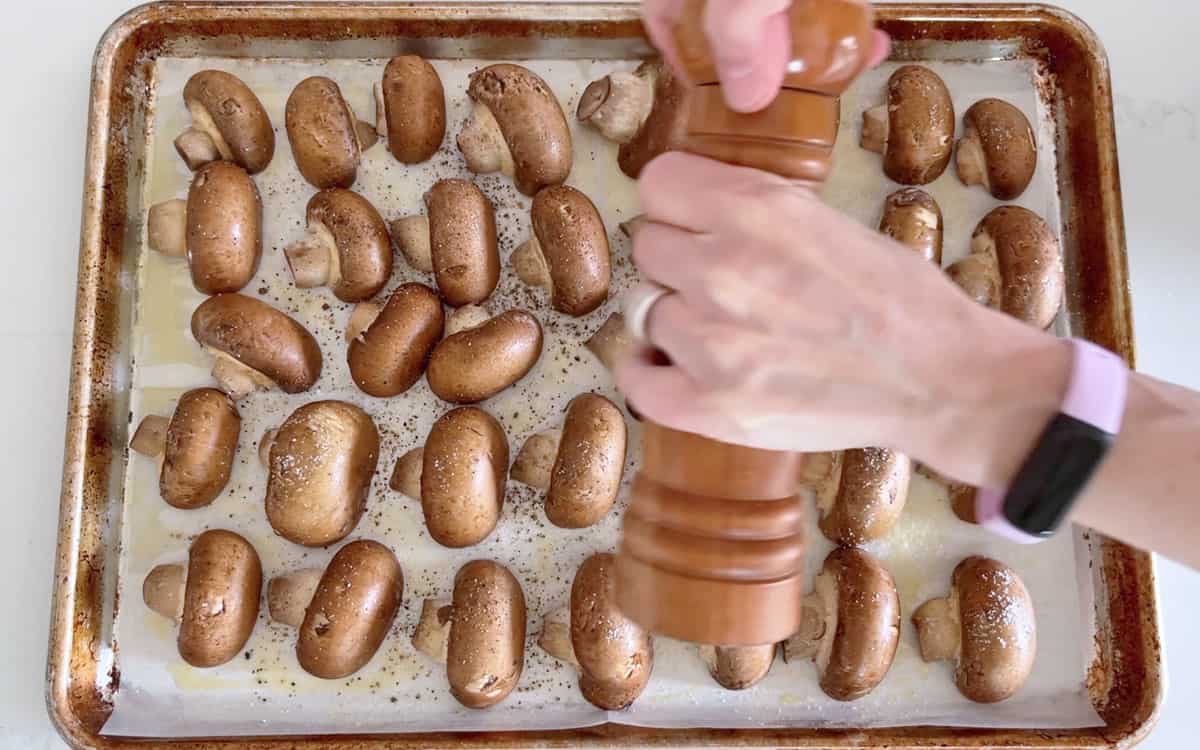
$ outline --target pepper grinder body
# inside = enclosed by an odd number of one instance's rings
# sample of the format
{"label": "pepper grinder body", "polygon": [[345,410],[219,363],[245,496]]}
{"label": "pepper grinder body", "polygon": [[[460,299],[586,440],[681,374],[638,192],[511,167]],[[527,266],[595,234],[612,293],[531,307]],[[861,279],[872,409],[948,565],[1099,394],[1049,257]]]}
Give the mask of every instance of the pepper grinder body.
{"label": "pepper grinder body", "polygon": [[[643,462],[633,486],[617,562],[617,603],[627,616],[653,632],[702,644],[753,645],[782,641],[798,630],[804,582],[803,507],[796,493],[803,455],[735,446],[647,422],[643,431]],[[849,0],[795,0],[788,14],[793,50],[781,93],[769,107],[756,113],[735,113],[725,106],[711,52],[701,26],[704,0],[686,0],[675,38],[678,59],[689,82],[683,150],[736,165],[756,168],[808,183],[821,183],[828,175],[839,122],[839,95],[866,66],[872,41],[872,15],[869,5]]]}

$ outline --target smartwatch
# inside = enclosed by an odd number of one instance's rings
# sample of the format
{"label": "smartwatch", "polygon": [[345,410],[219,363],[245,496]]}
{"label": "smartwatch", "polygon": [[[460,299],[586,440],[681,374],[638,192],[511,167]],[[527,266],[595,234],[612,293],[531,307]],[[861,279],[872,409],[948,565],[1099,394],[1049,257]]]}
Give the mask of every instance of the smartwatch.
{"label": "smartwatch", "polygon": [[1058,414],[1050,421],[1009,487],[1004,490],[981,488],[976,494],[976,519],[979,524],[1013,541],[1024,543],[1038,542],[1052,536],[1065,519],[1074,503],[1106,455],[1120,427],[1127,396],[1128,368],[1120,357],[1092,343],[1077,339],[1069,339],[1073,352],[1072,370],[1068,386]]}

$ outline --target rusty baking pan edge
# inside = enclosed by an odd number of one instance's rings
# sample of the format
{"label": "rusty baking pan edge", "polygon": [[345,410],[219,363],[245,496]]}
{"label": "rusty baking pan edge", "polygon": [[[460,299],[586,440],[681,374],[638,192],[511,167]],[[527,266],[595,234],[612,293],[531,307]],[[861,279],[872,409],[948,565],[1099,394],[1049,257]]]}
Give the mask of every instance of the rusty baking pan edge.
{"label": "rusty baking pan edge", "polygon": [[[1109,539],[1099,541],[1104,586],[1101,606],[1108,614],[1092,679],[1107,726],[1095,729],[1040,731],[918,727],[860,730],[776,730],[642,729],[613,724],[574,730],[456,734],[448,733],[166,740],[101,737],[97,732],[110,711],[108,693],[120,684],[116,669],[98,676],[104,631],[106,558],[111,549],[108,524],[113,458],[123,454],[121,394],[122,269],[128,211],[127,179],[138,158],[123,148],[134,114],[139,68],[184,38],[229,38],[231,51],[247,39],[335,42],[355,39],[384,40],[396,36],[480,36],[635,40],[641,36],[636,3],[523,4],[245,3],[186,2],[145,5],[123,16],[106,32],[97,49],[92,78],[74,336],[46,688],[47,708],[57,729],[72,747],[119,748],[173,747],[190,749],[327,747],[342,750],[434,747],[694,746],[699,747],[941,747],[1070,748],[1128,747],[1143,738],[1153,726],[1164,694],[1152,557]],[[1058,85],[1058,115],[1068,123],[1058,145],[1060,185],[1075,187],[1064,191],[1064,239],[1077,292],[1066,303],[1077,332],[1121,354],[1132,365],[1134,348],[1108,63],[1098,39],[1078,18],[1058,9],[1040,5],[885,4],[878,7],[881,24],[905,49],[935,40],[1021,40],[1026,53],[1042,59]]]}

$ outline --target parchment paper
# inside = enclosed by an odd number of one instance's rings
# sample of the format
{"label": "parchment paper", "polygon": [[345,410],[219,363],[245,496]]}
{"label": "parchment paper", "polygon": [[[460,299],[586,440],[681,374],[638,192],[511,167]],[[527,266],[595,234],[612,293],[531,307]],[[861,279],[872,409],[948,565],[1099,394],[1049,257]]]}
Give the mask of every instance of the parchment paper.
{"label": "parchment paper", "polygon": [[[693,646],[659,637],[653,678],[642,697],[624,713],[603,713],[581,699],[573,669],[550,658],[534,645],[543,614],[566,603],[575,568],[589,553],[614,549],[624,497],[607,519],[592,528],[571,532],[548,524],[535,493],[511,480],[498,530],[477,547],[456,551],[437,546],[425,531],[419,503],[386,488],[395,458],[423,441],[431,423],[448,408],[431,395],[423,380],[407,394],[387,401],[364,396],[350,384],[342,332],[350,309],[325,290],[296,290],[286,269],[281,248],[303,234],[305,203],[314,190],[297,174],[283,128],[284,101],[295,83],[314,73],[334,78],[362,120],[375,115],[369,86],[381,76],[383,61],[164,59],[157,64],[145,205],[184,195],[190,178],[170,142],[188,122],[180,92],[190,74],[209,67],[234,71],[259,94],[277,130],[277,148],[271,167],[256,178],[265,204],[264,258],[259,274],[246,290],[290,312],[319,337],[325,359],[319,387],[306,394],[259,393],[239,404],[243,422],[237,462],[229,488],[208,508],[186,511],[170,508],[158,497],[156,461],[131,454],[126,480],[115,648],[120,680],[106,734],[168,736],[577,727],[610,721],[649,726],[854,726],[926,724],[1052,728],[1100,725],[1083,686],[1093,644],[1093,594],[1085,547],[1077,535],[1068,534],[1034,547],[1015,546],[954,519],[940,486],[917,476],[900,524],[886,539],[869,546],[896,578],[903,610],[902,640],[891,673],[873,693],[854,703],[837,703],[820,692],[812,663],[776,662],[769,676],[751,691],[727,692],[710,679]],[[374,417],[383,437],[382,457],[363,520],[350,538],[377,538],[396,551],[405,573],[404,602],[391,633],[371,663],[348,679],[326,681],[310,676],[296,664],[293,632],[262,615],[242,655],[215,669],[192,669],[176,653],[174,624],[146,610],[139,593],[143,577],[155,564],[185,560],[188,541],[203,528],[230,528],[246,536],[259,551],[267,577],[299,567],[323,567],[336,549],[304,549],[273,535],[263,513],[265,475],[254,450],[260,435],[305,402],[332,397],[359,403]],[[486,306],[494,313],[516,304],[534,309],[546,328],[546,349],[535,371],[520,384],[483,405],[505,425],[513,455],[530,434],[556,424],[569,397],[591,389],[616,398],[609,375],[581,345],[616,307],[615,296],[635,282],[628,244],[616,224],[637,213],[634,186],[615,167],[615,147],[572,121],[576,158],[570,181],[594,199],[608,227],[614,255],[613,300],[578,322],[549,310],[541,293],[527,291],[506,266],[499,289]],[[989,706],[971,704],[954,687],[950,663],[921,663],[908,615],[925,599],[946,593],[952,566],[969,553],[993,556],[1015,567],[1031,591],[1037,612],[1039,650],[1032,678],[1012,700]],[[502,704],[485,711],[466,710],[450,697],[442,668],[416,653],[408,640],[424,597],[448,596],[455,569],[472,558],[493,558],[507,565],[524,585],[529,614],[525,669],[519,686]],[[150,413],[169,414],[182,390],[209,384],[210,364],[189,334],[190,313],[200,301],[183,263],[146,251],[139,266],[131,425]],[[400,166],[380,144],[367,153],[355,187],[389,219],[422,210],[421,195],[440,177],[468,176],[452,143],[466,114],[465,75],[486,61],[435,61],[448,94],[448,137],[441,152],[424,166]],[[1019,201],[1059,226],[1052,132],[1035,91],[1033,65],[1014,61],[977,64],[931,64],[953,91],[958,113],[982,96],[1001,96],[1022,107],[1040,127],[1041,159],[1034,184]],[[869,225],[876,224],[884,195],[896,188],[883,177],[877,156],[857,148],[860,111],[882,101],[883,83],[895,66],[888,65],[863,77],[845,97],[836,171],[825,191],[827,199]],[[981,189],[965,190],[951,170],[928,188],[944,211],[947,264],[967,251],[969,233],[995,202]],[[528,201],[500,177],[476,180],[496,205],[503,257],[528,236]],[[634,62],[529,61],[552,86],[569,114],[587,81]],[[808,534],[810,576],[831,548],[813,524]],[[398,259],[393,285],[421,277]],[[632,446],[638,444],[638,425],[630,419]],[[627,478],[639,457],[631,450]]]}

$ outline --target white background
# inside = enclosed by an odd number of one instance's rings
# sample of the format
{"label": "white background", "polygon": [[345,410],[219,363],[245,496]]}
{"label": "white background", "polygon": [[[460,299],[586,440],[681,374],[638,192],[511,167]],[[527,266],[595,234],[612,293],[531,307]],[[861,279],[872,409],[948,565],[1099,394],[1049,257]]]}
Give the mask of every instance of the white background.
{"label": "white background", "polygon": [[[3,497],[7,537],[0,547],[0,597],[5,615],[0,651],[0,747],[62,748],[44,713],[43,683],[73,311],[89,75],[93,48],[107,25],[131,5],[127,0],[28,0],[6,4],[0,34],[0,168],[0,241],[11,270],[0,276],[0,345],[4,352],[0,375],[0,476],[8,477]],[[1200,165],[1200,75],[1194,58],[1200,30],[1200,5],[1162,0],[1058,0],[1090,24],[1107,47],[1112,62],[1139,370],[1200,389],[1200,349],[1195,342],[1195,322],[1200,320],[1200,249],[1195,246],[1197,212],[1195,171]],[[1160,559],[1159,576],[1166,658],[1172,678],[1159,727],[1142,747],[1159,750],[1194,745],[1189,708],[1200,703],[1200,645],[1191,636],[1200,617],[1200,575]]]}

